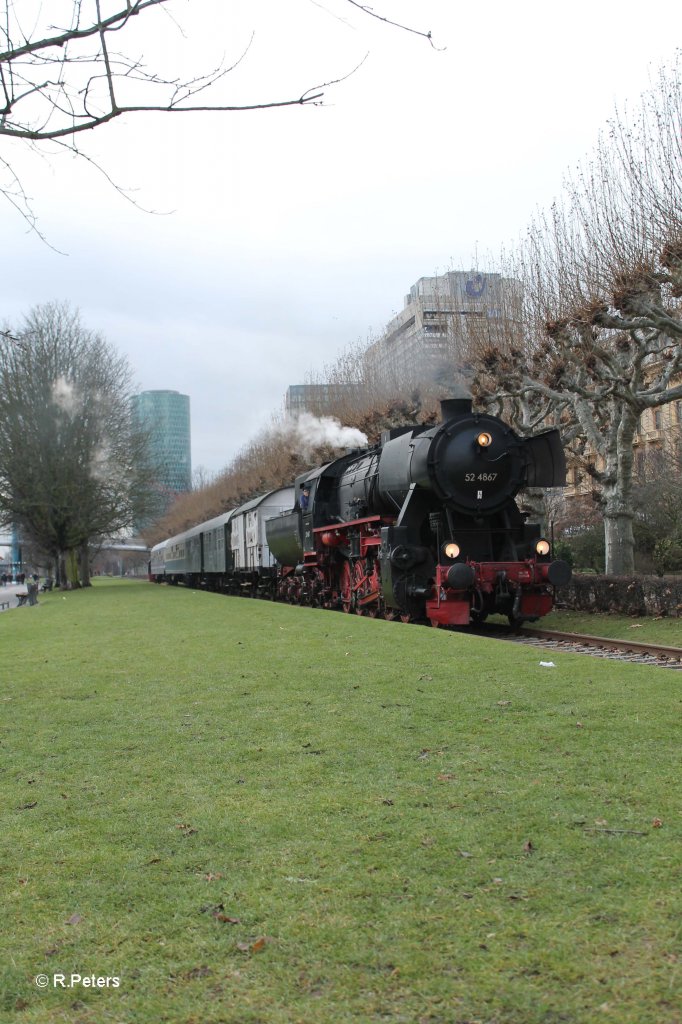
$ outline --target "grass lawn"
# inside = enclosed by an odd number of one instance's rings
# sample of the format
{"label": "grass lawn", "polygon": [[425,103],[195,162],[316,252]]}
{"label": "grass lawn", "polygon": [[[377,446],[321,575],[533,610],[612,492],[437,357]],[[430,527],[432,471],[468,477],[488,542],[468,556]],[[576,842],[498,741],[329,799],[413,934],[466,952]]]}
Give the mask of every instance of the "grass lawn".
{"label": "grass lawn", "polygon": [[633,640],[673,646],[682,647],[682,618],[658,618],[650,616],[635,618],[621,615],[601,613],[591,613],[563,610],[555,610],[536,624],[538,628],[549,628],[571,632],[589,633],[597,636]]}
{"label": "grass lawn", "polygon": [[[552,652],[553,667],[542,667],[543,652],[461,634],[133,582],[98,581],[91,591],[41,596],[39,606],[1,613],[0,770],[2,929],[0,1020],[31,1024],[219,1024],[341,1024],[347,1022],[426,1024],[680,1024],[680,721],[682,673]],[[95,982],[70,986],[72,974]]]}

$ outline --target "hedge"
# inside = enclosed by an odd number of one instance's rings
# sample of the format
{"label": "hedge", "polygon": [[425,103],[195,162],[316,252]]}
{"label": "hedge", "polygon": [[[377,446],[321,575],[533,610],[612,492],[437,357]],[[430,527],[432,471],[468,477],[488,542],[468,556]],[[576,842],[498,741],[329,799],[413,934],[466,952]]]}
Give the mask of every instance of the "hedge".
{"label": "hedge", "polygon": [[571,582],[557,591],[557,606],[573,610],[611,612],[638,617],[649,616],[682,617],[682,577],[630,576],[624,577],[582,574],[574,573]]}

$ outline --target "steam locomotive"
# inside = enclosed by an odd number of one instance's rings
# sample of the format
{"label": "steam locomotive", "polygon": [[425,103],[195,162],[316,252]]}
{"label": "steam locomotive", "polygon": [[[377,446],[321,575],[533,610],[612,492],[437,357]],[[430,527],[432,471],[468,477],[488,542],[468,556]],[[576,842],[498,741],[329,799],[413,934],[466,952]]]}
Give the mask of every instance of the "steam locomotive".
{"label": "steam locomotive", "polygon": [[557,429],[522,438],[497,417],[472,411],[471,399],[454,399],[441,402],[442,422],[436,426],[408,426],[384,432],[378,445],[351,452],[296,479],[293,487],[269,493],[152,549],[151,578],[364,614],[448,626],[462,626],[484,621],[489,614],[505,614],[513,624],[536,620],[553,608],[554,588],[568,583],[572,572],[566,562],[551,559],[551,547],[538,525],[528,523],[514,500],[521,488],[565,486],[566,464]]}

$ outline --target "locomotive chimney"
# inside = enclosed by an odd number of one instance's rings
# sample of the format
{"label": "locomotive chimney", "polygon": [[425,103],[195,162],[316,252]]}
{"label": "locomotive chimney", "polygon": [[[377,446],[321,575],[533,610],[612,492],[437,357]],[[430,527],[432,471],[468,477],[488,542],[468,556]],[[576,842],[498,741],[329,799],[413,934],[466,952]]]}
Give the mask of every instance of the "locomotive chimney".
{"label": "locomotive chimney", "polygon": [[468,397],[466,398],[454,398],[441,400],[441,416],[443,422],[466,415],[471,414],[472,410],[472,399]]}

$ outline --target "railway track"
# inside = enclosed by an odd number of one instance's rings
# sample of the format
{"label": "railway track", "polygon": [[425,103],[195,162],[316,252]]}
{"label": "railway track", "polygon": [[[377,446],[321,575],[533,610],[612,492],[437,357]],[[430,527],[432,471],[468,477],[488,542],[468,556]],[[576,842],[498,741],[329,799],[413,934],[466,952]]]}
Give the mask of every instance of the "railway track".
{"label": "railway track", "polygon": [[610,659],[682,670],[682,648],[632,641],[627,639],[598,637],[587,634],[576,634],[553,630],[528,628],[524,627],[515,632],[505,631],[502,626],[499,632],[495,630],[496,634],[509,641],[535,646],[545,649],[573,653],[582,653]]}

